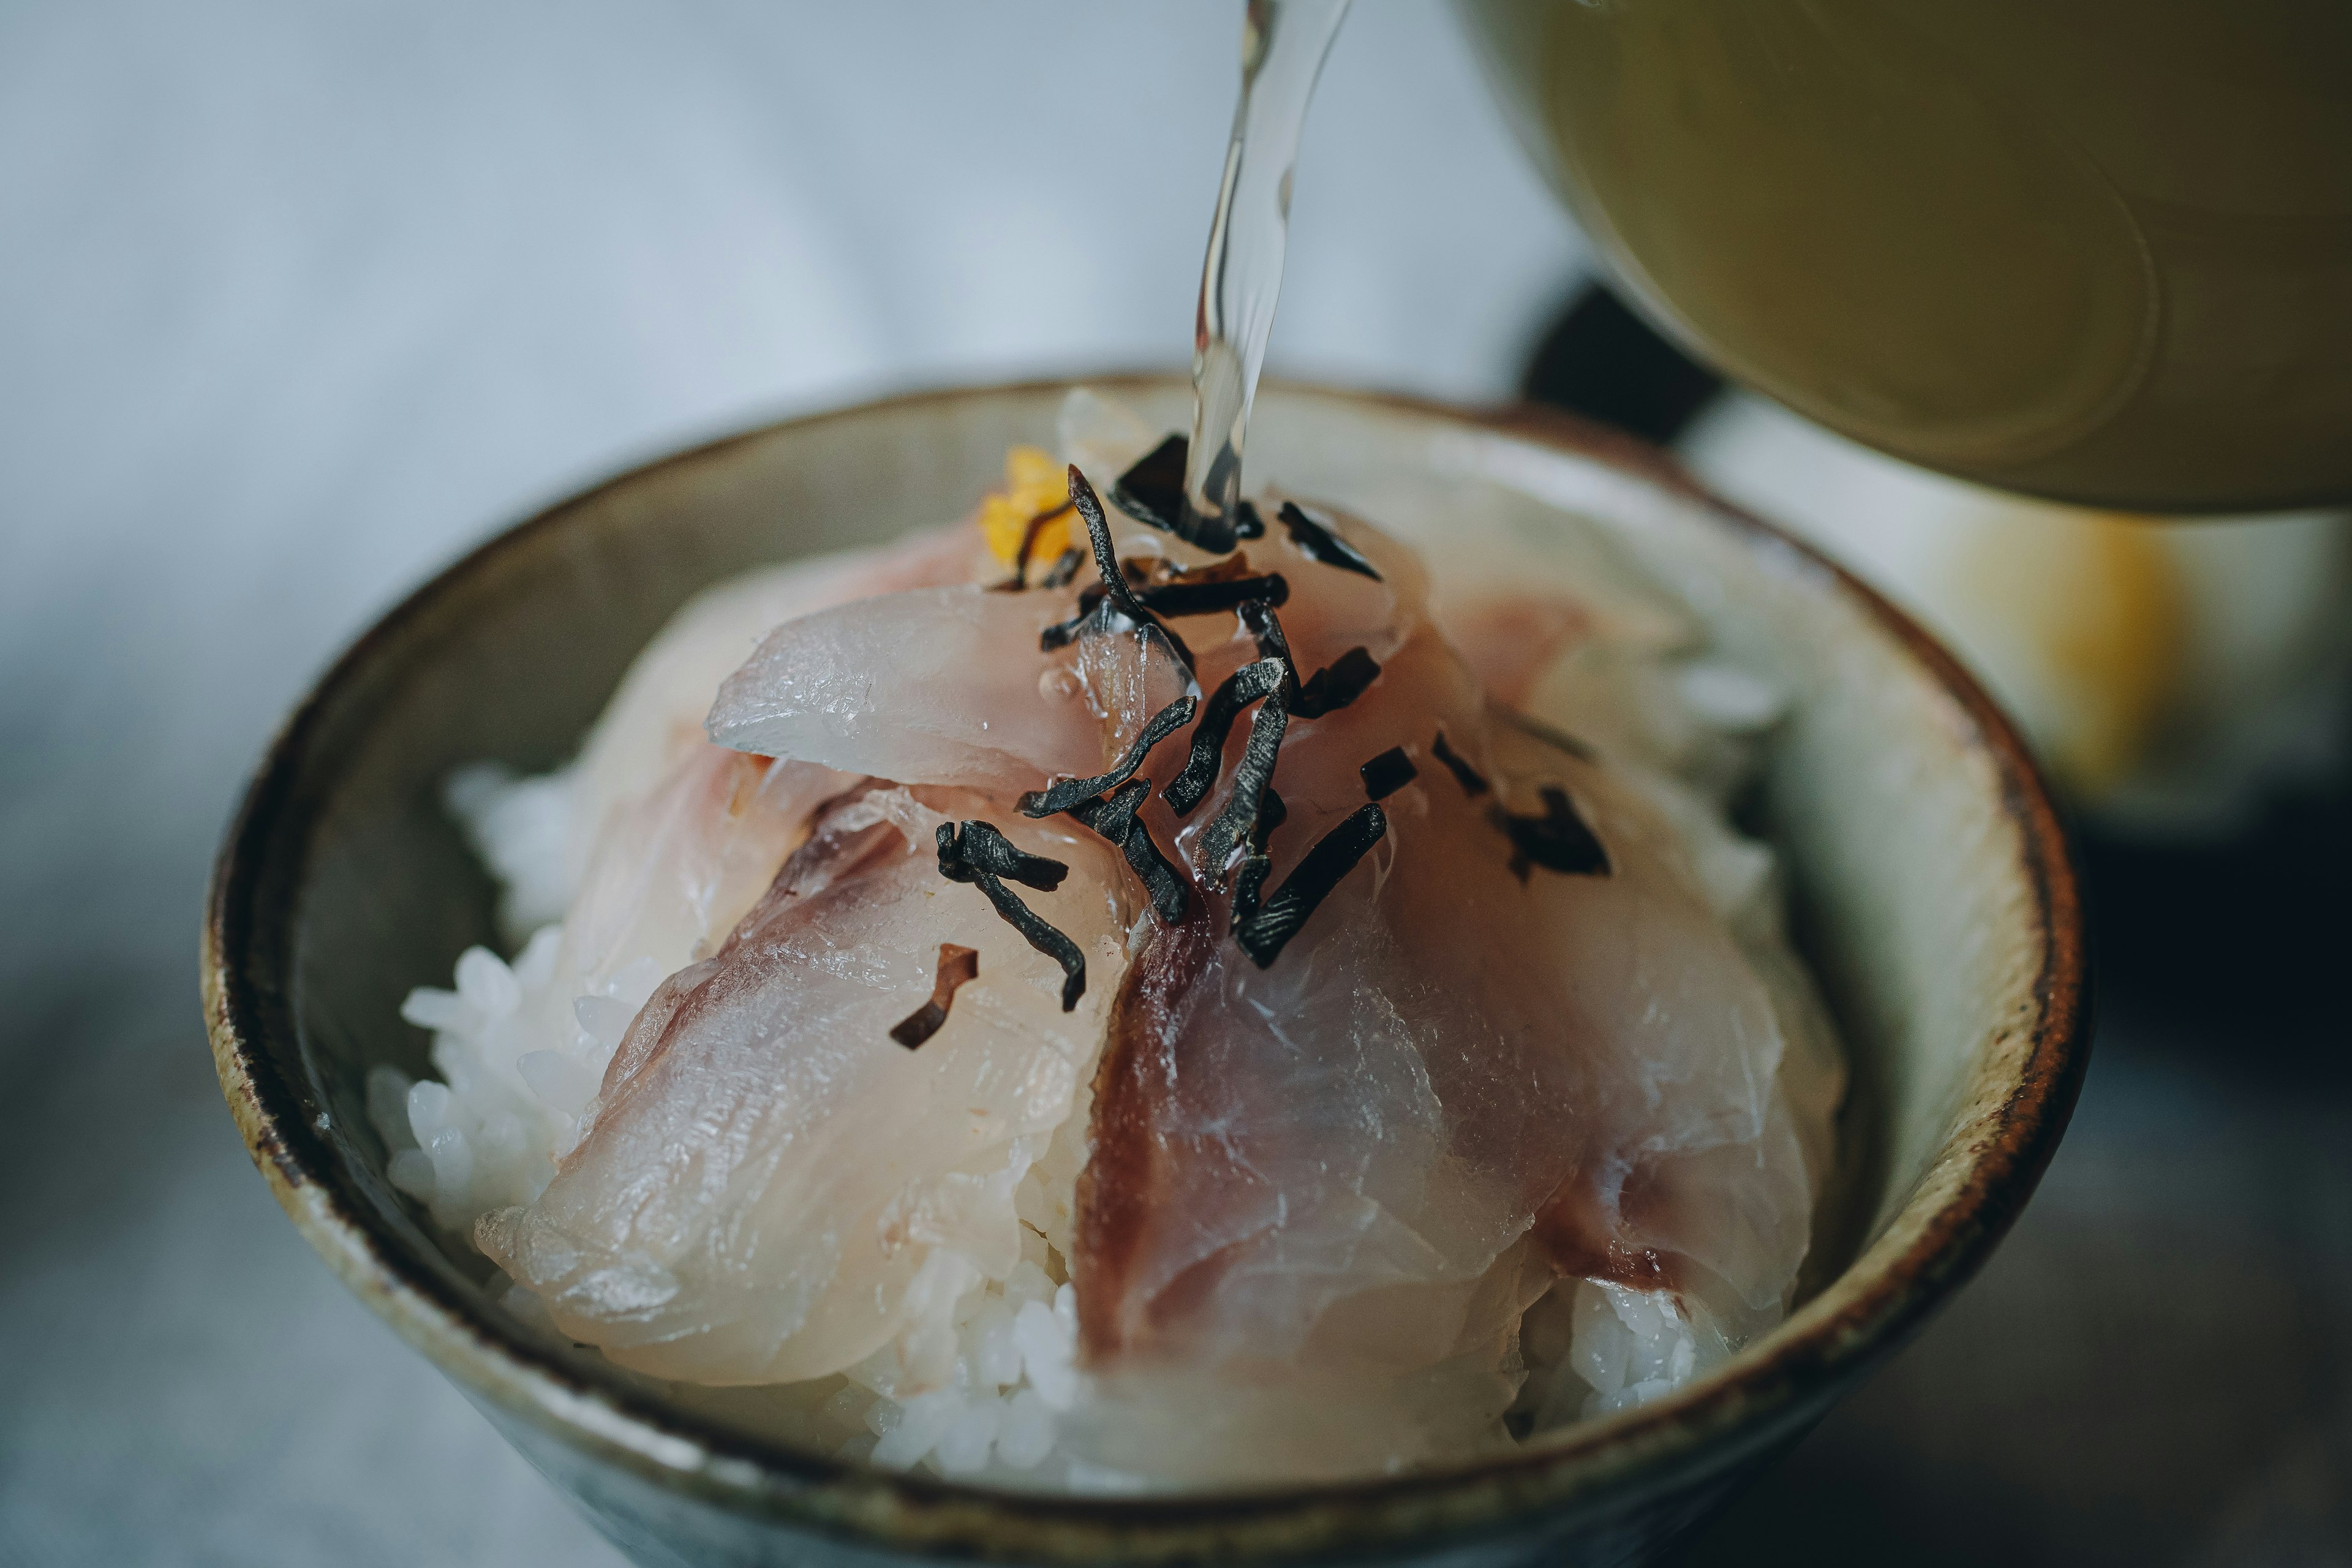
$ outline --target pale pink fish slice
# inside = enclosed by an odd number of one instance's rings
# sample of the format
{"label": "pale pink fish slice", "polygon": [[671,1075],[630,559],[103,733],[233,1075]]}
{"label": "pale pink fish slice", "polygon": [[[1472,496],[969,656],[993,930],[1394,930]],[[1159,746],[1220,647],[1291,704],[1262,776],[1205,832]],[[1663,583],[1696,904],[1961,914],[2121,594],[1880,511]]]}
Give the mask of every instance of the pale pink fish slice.
{"label": "pale pink fish slice", "polygon": [[1096,662],[1132,665],[1139,676],[1120,689],[1141,695],[1135,712],[1099,713],[1075,649],[1039,650],[1039,629],[1066,612],[1067,599],[1047,595],[1003,593],[969,585],[910,590],[803,616],[778,627],[722,686],[707,724],[712,740],[727,746],[917,784],[972,788],[1006,802],[1057,775],[1091,775],[1156,710],[1184,693],[1190,679],[1158,636],[1136,631],[1103,634]]}
{"label": "pale pink fish slice", "polygon": [[779,763],[701,742],[687,751],[659,786],[615,812],[565,913],[564,972],[579,977],[571,994],[598,991],[623,967],[649,959],[666,973],[714,948],[766,889],[818,805],[859,783],[857,777],[801,762]]}
{"label": "pale pink fish slice", "polygon": [[[1317,837],[1364,802],[1359,764],[1393,744],[1409,748],[1421,773],[1383,803],[1389,837],[1342,880],[1270,969],[1261,970],[1223,936],[1221,913],[1154,936],[1123,985],[1097,1092],[1095,1157],[1083,1181],[1076,1269],[1085,1350],[1097,1368],[1172,1364],[1252,1380],[1283,1365],[1412,1377],[1479,1345],[1499,1350],[1540,1277],[1520,1277],[1523,1237],[1561,1270],[1670,1284],[1685,1245],[1706,1248],[1692,1264],[1742,1274],[1741,1286],[1781,1291],[1804,1247],[1806,1176],[1792,1145],[1773,1142],[1771,1104],[1780,1042],[1765,987],[1693,890],[1645,847],[1638,805],[1572,756],[1502,756],[1467,671],[1433,633],[1400,647],[1356,705],[1295,731],[1274,780],[1292,815],[1274,837],[1276,886]],[[1567,788],[1611,848],[1612,876],[1515,875],[1510,844],[1488,817],[1498,799],[1530,808],[1538,774]],[[1769,1204],[1742,1203],[1720,1237],[1685,1224],[1711,1173],[1714,1195],[1739,1196],[1726,1149],[1773,1165]],[[1439,727],[1493,786],[1475,796],[1430,754]]]}
{"label": "pale pink fish slice", "polygon": [[[927,805],[894,788],[855,797],[832,810],[719,952],[670,978],[646,1006],[614,1058],[587,1130],[537,1202],[484,1216],[477,1242],[516,1279],[541,1295],[562,1331],[651,1374],[715,1384],[783,1382],[839,1371],[950,1307],[961,1283],[1009,1269],[1020,1255],[1013,1189],[1069,1109],[1099,1044],[1104,1000],[1117,987],[1126,923],[1137,912],[1121,864],[1099,840],[994,811],[975,795],[935,795]],[[1092,984],[1074,1013],[1060,1010],[1061,972],[1000,920],[979,890],[940,879],[929,828],[947,817],[989,817],[1020,847],[1071,866],[1059,889],[1020,895],[1087,950]],[[889,1028],[929,998],[942,942],[978,949],[980,975],[957,991],[943,1026],[916,1051],[895,1042]]]}
{"label": "pale pink fish slice", "polygon": [[920,531],[884,546],[834,553],[751,572],[706,590],[677,611],[633,662],[582,747],[572,816],[572,866],[581,869],[609,811],[650,791],[683,753],[706,741],[701,726],[714,691],[774,627],[793,618],[850,602],[914,588],[970,581],[989,560],[971,527]]}
{"label": "pale pink fish slice", "polygon": [[525,1025],[540,1047],[517,1063],[526,1084],[552,1106],[576,1111],[592,1098],[599,1062],[583,1056],[577,1042],[586,1026],[609,1047],[614,1009],[634,1010],[645,987],[714,949],[772,883],[790,850],[804,837],[812,810],[860,781],[816,766],[748,756],[701,742],[680,756],[668,775],[646,793],[610,812],[564,914],[551,984],[527,995]]}

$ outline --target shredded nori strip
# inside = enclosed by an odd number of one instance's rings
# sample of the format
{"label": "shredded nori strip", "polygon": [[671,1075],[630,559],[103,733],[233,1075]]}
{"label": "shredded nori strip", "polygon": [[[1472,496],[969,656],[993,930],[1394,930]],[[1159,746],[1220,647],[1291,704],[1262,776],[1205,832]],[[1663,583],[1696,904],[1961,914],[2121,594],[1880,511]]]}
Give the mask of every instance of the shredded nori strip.
{"label": "shredded nori strip", "polygon": [[1281,659],[1268,658],[1241,667],[1210,695],[1192,738],[1187,762],[1178,775],[1165,789],[1162,796],[1179,816],[1189,815],[1208,795],[1217,780],[1223,750],[1233,724],[1244,707],[1278,692],[1289,676]]}
{"label": "shredded nori strip", "polygon": [[910,1051],[920,1047],[944,1025],[955,993],[963,984],[978,977],[977,950],[951,943],[940,943],[932,994],[929,1001],[888,1031],[892,1039]]}
{"label": "shredded nori strip", "polygon": [[1302,681],[1282,626],[1272,605],[1261,601],[1239,605],[1240,617],[1255,640],[1261,658],[1278,658],[1288,671],[1291,688],[1286,699],[1290,716],[1301,719],[1318,719],[1354,702],[1379,675],[1381,668],[1362,645],[1349,649],[1334,661]]}
{"label": "shredded nori strip", "polygon": [[1237,892],[1233,932],[1236,942],[1261,969],[1268,968],[1328,895],[1387,832],[1387,818],[1379,805],[1367,803],[1318,840],[1275,893],[1244,913]]}
{"label": "shredded nori strip", "polygon": [[1122,474],[1112,485],[1111,499],[1120,509],[1154,528],[1184,536],[1184,478],[1189,458],[1189,438],[1180,434],[1171,434]]}
{"label": "shredded nori strip", "polygon": [[1066,499],[1063,502],[1036,513],[1027,520],[1013,563],[1012,577],[995,586],[998,591],[1019,592],[1026,588],[1026,574],[1037,538],[1045,525],[1072,510],[1072,503]]}
{"label": "shredded nori strip", "polygon": [[1073,581],[1087,559],[1087,552],[1074,545],[1065,550],[1037,585],[1045,589],[1060,589]]}
{"label": "shredded nori strip", "polygon": [[[1068,469],[1070,497],[1086,524],[1092,552],[1105,594],[1104,603],[1139,626],[1152,628],[1166,637],[1188,671],[1195,667],[1191,650],[1174,632],[1138,599],[1122,569],[1110,538],[1108,521],[1098,496],[1076,464],[1071,464]],[[1104,605],[1098,604],[1092,613],[1100,614]]]}
{"label": "shredded nori strip", "polygon": [[1362,694],[1381,672],[1381,666],[1360,646],[1351,648],[1303,682],[1291,705],[1294,717],[1314,720],[1349,705]]}
{"label": "shredded nori strip", "polygon": [[1384,799],[1417,776],[1418,770],[1400,744],[1391,748],[1361,764],[1360,770],[1368,798],[1374,801]]}
{"label": "shredded nori strip", "polygon": [[1581,818],[1564,790],[1557,785],[1544,785],[1538,794],[1545,808],[1543,816],[1513,815],[1498,805],[1492,808],[1489,820],[1509,838],[1515,851],[1509,868],[1524,883],[1532,865],[1560,874],[1609,876],[1612,869],[1605,848],[1596,834]]}
{"label": "shredded nori strip", "polygon": [[1489,710],[1506,723],[1526,734],[1581,762],[1596,763],[1600,760],[1598,751],[1588,743],[1562,731],[1513,710],[1497,706]]}
{"label": "shredded nori strip", "polygon": [[1071,499],[1086,525],[1094,560],[1106,594],[1116,608],[1139,624],[1150,624],[1150,613],[1135,598],[1110,539],[1108,521],[1098,496],[1075,463],[1067,468]]}
{"label": "shredded nori strip", "polygon": [[1111,489],[1111,499],[1121,510],[1149,524],[1215,553],[1232,551],[1237,539],[1263,537],[1264,523],[1248,502],[1238,502],[1233,516],[1202,516],[1191,506],[1185,491],[1185,475],[1189,461],[1189,439],[1181,434],[1171,434],[1116,479]]}
{"label": "shredded nori strip", "polygon": [[1064,780],[1041,792],[1025,792],[1017,802],[1018,809],[1025,816],[1037,819],[1069,810],[1074,806],[1128,782],[1155,746],[1176,730],[1191,721],[1197,706],[1196,700],[1188,694],[1164,707],[1149,721],[1117,764],[1105,773],[1089,778]]}
{"label": "shredded nori strip", "polygon": [[1286,805],[1280,795],[1269,784],[1263,793],[1256,821],[1248,840],[1253,850],[1261,855],[1266,852],[1273,834],[1287,818]]}
{"label": "shredded nori strip", "polygon": [[1067,864],[1018,849],[992,825],[983,820],[968,820],[951,834],[950,825],[942,825],[937,836],[941,874],[956,880],[965,880],[952,866],[1015,881],[1041,891],[1055,891],[1068,874]]}
{"label": "shredded nori strip", "polygon": [[1080,802],[1067,808],[1068,815],[1120,848],[1150,895],[1155,913],[1163,924],[1172,926],[1181,923],[1189,904],[1189,885],[1174,865],[1167,859],[1136,814],[1151,792],[1149,780],[1129,780],[1108,796]]}
{"label": "shredded nori strip", "polygon": [[1088,626],[1097,624],[1097,613],[1106,596],[1099,584],[1093,584],[1081,590],[1077,613],[1066,620],[1047,626],[1040,632],[1040,651],[1053,652],[1076,641]]}
{"label": "shredded nori strip", "polygon": [[1432,754],[1450,770],[1467,796],[1475,797],[1487,793],[1491,787],[1487,780],[1470,763],[1452,750],[1442,727],[1437,731],[1432,746]]}
{"label": "shredded nori strip", "polygon": [[[1278,574],[1258,574],[1244,573],[1226,574],[1202,572],[1155,584],[1136,581],[1131,584],[1135,599],[1156,616],[1191,617],[1237,610],[1253,602],[1281,605],[1290,595],[1287,581]],[[1108,595],[1101,584],[1090,584],[1081,591],[1076,616],[1048,628],[1046,652],[1073,641]],[[1133,578],[1132,563],[1122,563],[1122,570]]]}
{"label": "shredded nori strip", "polygon": [[1002,918],[1011,924],[1033,948],[1055,961],[1063,968],[1062,1011],[1072,1011],[1085,991],[1085,958],[1072,940],[1037,915],[1003,884],[1004,877],[1044,891],[1057,888],[1069,870],[1066,864],[1018,850],[992,824],[977,819],[940,825],[936,834],[939,870],[949,879],[978,886]]}
{"label": "shredded nori strip", "polygon": [[1154,613],[1172,617],[1187,617],[1236,610],[1245,603],[1261,602],[1277,606],[1286,602],[1289,593],[1287,582],[1277,574],[1218,580],[1171,582],[1138,589],[1138,598]]}
{"label": "shredded nori strip", "polygon": [[1287,817],[1286,805],[1271,784],[1262,794],[1257,818],[1248,838],[1247,850],[1234,872],[1232,921],[1236,927],[1258,910],[1263,887],[1271,871],[1269,847],[1272,835]]}
{"label": "shredded nori strip", "polygon": [[1239,617],[1255,640],[1261,658],[1276,658],[1282,663],[1291,686],[1296,689],[1298,679],[1294,658],[1274,605],[1263,600],[1253,600],[1237,606]]}
{"label": "shredded nori strip", "polygon": [[1270,785],[1288,719],[1285,692],[1278,689],[1264,696],[1254,717],[1244,753],[1234,770],[1233,787],[1224,809],[1204,828],[1199,840],[1197,862],[1213,886],[1225,886],[1228,862],[1236,849],[1255,834],[1264,794]]}
{"label": "shredded nori strip", "polygon": [[1360,574],[1376,582],[1382,581],[1381,575],[1370,560],[1325,525],[1314,519],[1294,501],[1285,501],[1277,514],[1295,545],[1312,560]]}

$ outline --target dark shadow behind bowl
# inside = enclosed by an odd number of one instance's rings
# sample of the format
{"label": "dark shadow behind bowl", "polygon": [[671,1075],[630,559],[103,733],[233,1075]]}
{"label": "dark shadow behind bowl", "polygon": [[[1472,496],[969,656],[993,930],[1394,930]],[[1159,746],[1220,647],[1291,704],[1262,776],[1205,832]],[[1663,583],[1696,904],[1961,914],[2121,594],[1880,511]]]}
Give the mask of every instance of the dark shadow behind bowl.
{"label": "dark shadow behind bowl", "polygon": [[[1801,936],[1842,1024],[1855,1066],[1840,1158],[1799,1309],[1782,1328],[1672,1400],[1539,1439],[1508,1458],[1354,1484],[1142,1500],[1085,1500],[985,1491],[815,1457],[510,1321],[484,1289],[495,1272],[463,1242],[432,1234],[384,1178],[385,1152],[364,1120],[364,1075],[379,1062],[422,1073],[426,1039],[397,1016],[411,986],[443,982],[464,946],[491,942],[492,889],[438,804],[450,770],[486,757],[540,771],[565,759],[638,648],[698,588],[747,567],[877,539],[967,510],[1013,441],[1052,446],[1062,384],[919,395],[761,429],[655,463],[556,507],[469,554],[383,619],[327,672],[266,755],[221,851],[205,935],[204,998],[224,1091],[259,1166],[298,1226],[356,1293],[445,1372],[606,1533],[641,1563],[886,1563],[937,1555],[1031,1563],[1351,1560],[1622,1563],[1645,1560],[1750,1479],[1976,1268],[2029,1195],[2064,1125],[2088,1053],[2084,944],[2075,881],[2051,804],[2014,734],[1975,685],[1918,628],[1820,558],[1701,494],[1653,448],[1552,415],[1473,415],[1409,401],[1281,386],[1262,395],[1252,455],[1255,478],[1357,508],[1428,547],[1465,497],[1540,529],[1553,506],[1598,519],[1637,566],[1683,595],[1725,654],[1790,685],[1800,703],[1772,747],[1758,808],[1789,869]],[[1171,377],[1096,382],[1163,425],[1182,424],[1188,391]]]}

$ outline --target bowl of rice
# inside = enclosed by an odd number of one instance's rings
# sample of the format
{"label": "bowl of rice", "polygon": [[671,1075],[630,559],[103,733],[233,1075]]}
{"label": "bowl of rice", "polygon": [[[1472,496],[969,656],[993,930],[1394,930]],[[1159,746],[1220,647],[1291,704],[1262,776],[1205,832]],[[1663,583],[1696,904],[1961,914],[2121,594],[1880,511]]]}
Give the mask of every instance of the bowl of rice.
{"label": "bowl of rice", "polygon": [[[1978,1268],[2027,1199],[2063,1129],[2089,1048],[2082,912],[2062,828],[2017,735],[1958,664],[1895,609],[1813,553],[1711,498],[1638,442],[1561,419],[1287,385],[1262,394],[1251,452],[1268,521],[1230,565],[1150,551],[1151,440],[1185,421],[1183,383],[1140,377],[922,394],[769,426],[653,463],[547,510],[462,559],[370,629],[318,682],[264,758],[221,851],[205,935],[205,1005],[225,1093],[264,1176],[326,1261],[635,1562],[1646,1561],[1783,1452]],[[1388,897],[1474,984],[1430,1015],[1587,1006],[1631,971],[1696,969],[1640,892],[1648,854],[1687,884],[1696,942],[1738,976],[1744,1059],[1636,1060],[1616,1106],[1622,1158],[1571,1156],[1521,1199],[1377,1108],[1426,1101],[1439,1128],[1482,1116],[1496,1171],[1532,1171],[1550,1137],[1536,1078],[1512,1121],[1474,1083],[1374,1061],[1266,1100],[1262,1127],[1219,1122],[1233,1169],[1292,1169],[1276,1223],[1184,1253],[1230,1206],[1229,1187],[1186,1174],[1181,1099],[1116,1046],[1151,987],[1213,973],[1294,1053],[1331,974],[1401,968],[1348,944]],[[1013,763],[1020,716],[1163,633],[1159,715],[1110,771]],[[758,1159],[688,1180],[641,1151],[723,1120],[748,1093]],[[1378,1226],[1485,1204],[1506,1217],[1492,1246],[1419,1263]],[[998,1106],[986,1053],[1067,1029],[1091,1035]],[[759,1064],[785,1050],[831,1056],[787,1133]],[[1372,1124],[1384,1173],[1356,1180],[1360,1215],[1313,1184]],[[1180,733],[1148,784],[1141,759],[1179,721],[1223,710],[1188,802]],[[1378,640],[1407,583],[1448,641]],[[847,953],[866,988],[912,942],[927,961],[880,989],[918,1007],[838,992]],[[614,856],[692,888],[667,925]],[[1232,897],[1232,947],[1188,938],[1209,888]],[[1018,658],[953,641],[977,617],[1017,621]],[[671,847],[695,809],[732,834],[698,861]],[[1231,613],[1232,652],[1160,616]],[[1029,647],[1049,584],[1084,612]],[[1525,888],[1572,930],[1492,912]],[[1416,1350],[1430,1318],[1491,1328]],[[1421,1098],[1347,1100],[1401,1070]],[[1618,1010],[1637,1036],[1661,1009],[1636,992]],[[1607,1225],[1561,1195],[1602,1182]],[[1517,967],[1462,958],[1526,941]],[[1570,784],[1510,793],[1524,766]],[[1444,887],[1486,878],[1447,916]]]}

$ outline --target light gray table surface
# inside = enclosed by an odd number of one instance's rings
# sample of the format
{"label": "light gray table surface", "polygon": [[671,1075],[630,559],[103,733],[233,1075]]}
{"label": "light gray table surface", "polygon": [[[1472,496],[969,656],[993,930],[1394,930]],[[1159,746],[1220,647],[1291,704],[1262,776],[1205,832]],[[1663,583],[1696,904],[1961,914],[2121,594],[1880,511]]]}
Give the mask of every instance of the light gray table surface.
{"label": "light gray table surface", "polygon": [[[616,1561],[448,1387],[342,1290],[278,1213],[220,1106],[194,1000],[194,931],[209,854],[243,771],[310,675],[407,584],[495,525],[635,458],[754,419],[916,384],[1181,360],[1231,99],[1236,7],[1192,0],[408,4],[17,0],[0,15],[0,1564],[608,1564]],[[2019,1234],[1958,1304],[1696,1552],[1715,1561],[2352,1563],[2352,1084],[2343,1000],[2304,981],[2314,952],[2345,971],[2346,813],[2336,802],[2245,889],[2242,866],[2123,857],[2114,882],[2137,890],[2101,1053],[2074,1131]],[[1337,50],[1303,156],[1277,368],[1463,398],[1499,397],[1582,264],[1580,244],[1505,141],[1442,14],[1426,0],[1364,0]],[[2197,876],[2237,881],[2186,922],[2151,916]],[[2248,922],[2279,885],[2313,893],[2302,925]],[[2182,928],[2238,939],[2214,974]]]}

